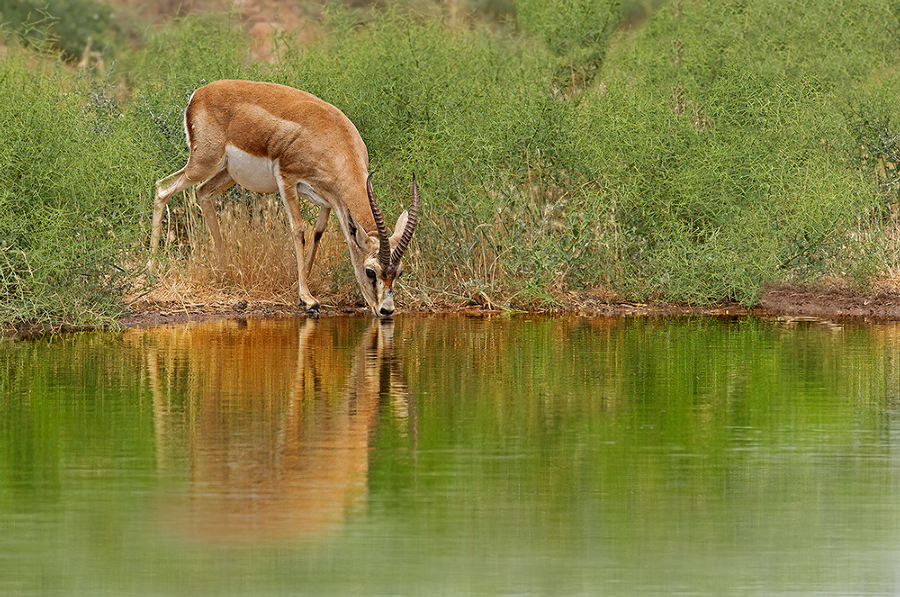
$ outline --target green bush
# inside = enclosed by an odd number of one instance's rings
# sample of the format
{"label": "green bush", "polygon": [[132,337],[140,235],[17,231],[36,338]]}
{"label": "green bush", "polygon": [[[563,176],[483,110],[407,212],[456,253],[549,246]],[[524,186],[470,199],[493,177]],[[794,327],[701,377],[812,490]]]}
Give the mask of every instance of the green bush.
{"label": "green bush", "polygon": [[[73,321],[108,312],[143,263],[154,181],[182,166],[187,155],[181,117],[189,95],[202,83],[223,78],[247,78],[285,83],[311,92],[341,108],[358,127],[369,148],[376,189],[390,217],[408,205],[410,174],[418,174],[423,217],[407,259],[411,268],[403,283],[425,296],[446,293],[515,306],[551,301],[557,291],[605,288],[631,300],[656,299],[701,303],[728,299],[753,304],[766,284],[836,276],[861,282],[896,265],[896,255],[880,249],[886,228],[897,227],[895,188],[883,184],[897,162],[878,136],[892,136],[900,46],[896,11],[888,0],[870,0],[838,6],[824,0],[670,1],[638,28],[616,28],[623,14],[618,2],[604,0],[546,3],[519,0],[517,24],[468,25],[449,30],[435,18],[396,12],[352,13],[340,9],[325,13],[323,37],[301,49],[286,39],[277,64],[253,64],[244,36],[226,21],[185,18],[148,39],[146,48],[126,56],[116,68],[133,91],[123,104],[107,83],[49,68],[31,75],[30,58],[15,49],[0,65],[4,93],[0,99],[0,208],[0,319],[57,318]],[[353,281],[334,271],[332,280]]]}
{"label": "green bush", "polygon": [[554,83],[561,88],[568,88],[570,93],[592,81],[600,67],[608,46],[610,37],[619,25],[622,18],[621,2],[617,0],[517,0],[517,17],[519,25],[528,35],[541,41],[546,48],[559,59],[554,72]]}
{"label": "green bush", "polygon": [[0,163],[0,321],[49,321],[76,324],[97,320],[116,311],[123,292],[130,285],[137,258],[135,251],[143,214],[138,198],[148,199],[151,165],[133,120],[118,109],[112,90],[63,70],[35,67],[32,57],[13,50],[0,64],[0,80],[5,91],[0,96],[0,144],[4,149]]}
{"label": "green bush", "polygon": [[602,176],[605,199],[615,212],[613,229],[606,232],[618,238],[621,273],[610,282],[628,296],[697,302],[734,299],[752,304],[766,283],[851,273],[863,255],[847,253],[848,234],[871,209],[875,197],[873,185],[859,176],[857,164],[848,156],[853,141],[845,115],[850,98],[847,90],[868,84],[872,71],[897,58],[896,23],[884,2],[863,2],[836,8],[833,3],[814,0],[790,2],[760,1],[752,2],[671,2],[638,32],[621,36],[620,46],[604,69],[602,85],[581,103],[581,123],[572,139],[589,168]]}
{"label": "green bush", "polygon": [[68,59],[76,59],[81,57],[88,46],[96,50],[106,47],[113,41],[113,12],[109,4],[95,0],[0,0],[0,22],[33,42],[40,44],[49,44],[61,50]]}

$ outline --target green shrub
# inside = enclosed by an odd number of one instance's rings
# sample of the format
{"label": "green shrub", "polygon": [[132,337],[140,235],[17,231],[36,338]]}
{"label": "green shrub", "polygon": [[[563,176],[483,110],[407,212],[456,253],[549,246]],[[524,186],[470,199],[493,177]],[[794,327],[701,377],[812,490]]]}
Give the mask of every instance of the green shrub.
{"label": "green shrub", "polygon": [[[187,18],[156,34],[116,68],[133,91],[123,104],[107,83],[46,67],[33,76],[29,57],[14,49],[0,65],[0,142],[5,149],[0,167],[0,319],[87,319],[109,311],[143,263],[154,181],[182,166],[187,156],[182,121],[184,106],[196,87],[221,77],[269,80],[308,90],[344,110],[368,144],[376,189],[389,218],[408,205],[410,175],[418,174],[422,212],[403,283],[420,296],[448,294],[515,306],[551,301],[557,291],[604,287],[632,300],[655,299],[695,302],[738,300],[751,305],[768,283],[838,276],[860,282],[897,265],[897,249],[880,249],[886,229],[897,237],[896,183],[884,178],[897,168],[893,150],[877,139],[893,137],[900,48],[896,11],[887,0],[870,0],[838,6],[824,0],[670,1],[638,28],[615,30],[622,13],[618,2],[595,0],[550,4],[520,0],[516,24],[447,28],[436,18],[396,12],[370,13],[326,12],[323,37],[301,49],[286,39],[276,65],[253,64],[243,34],[225,20]],[[335,284],[353,287],[344,261],[322,268]],[[192,212],[189,203],[175,199],[170,211]]]}
{"label": "green shrub", "polygon": [[95,0],[0,0],[0,22],[33,42],[40,44],[49,44],[61,50],[68,59],[79,59],[89,46],[95,51],[109,45],[113,40],[113,12],[109,4]]}
{"label": "green shrub", "polygon": [[14,50],[0,64],[0,80],[5,91],[0,96],[0,143],[4,148],[0,164],[0,321],[50,321],[77,324],[108,316],[119,308],[122,294],[131,283],[137,257],[134,252],[142,217],[138,196],[145,197],[150,183],[148,153],[137,143],[133,119],[118,110],[112,90],[59,69],[35,67],[33,58]]}
{"label": "green shrub", "polygon": [[624,35],[604,71],[602,86],[581,103],[581,123],[572,139],[592,170],[603,175],[605,200],[615,209],[613,234],[620,239],[621,273],[611,283],[628,296],[697,302],[734,299],[753,304],[765,284],[780,280],[844,274],[860,256],[846,253],[848,234],[871,208],[874,197],[872,185],[862,179],[847,152],[851,139],[846,118],[847,90],[865,83],[871,72],[898,54],[886,2],[866,2],[835,8],[833,3],[813,0],[786,3],[762,0],[754,2],[671,2],[637,33]]}
{"label": "green shrub", "polygon": [[549,51],[558,58],[558,63],[554,70],[554,83],[561,88],[568,88],[570,93],[591,82],[599,69],[608,46],[610,37],[619,25],[622,18],[621,2],[617,0],[517,0],[517,17],[519,25],[529,35],[540,40]]}

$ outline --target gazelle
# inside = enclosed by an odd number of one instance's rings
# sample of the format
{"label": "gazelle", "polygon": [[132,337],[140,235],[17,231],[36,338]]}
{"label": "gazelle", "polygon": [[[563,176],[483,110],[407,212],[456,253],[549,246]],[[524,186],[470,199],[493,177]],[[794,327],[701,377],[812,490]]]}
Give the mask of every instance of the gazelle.
{"label": "gazelle", "polygon": [[[235,184],[261,194],[279,192],[290,223],[297,262],[300,298],[308,311],[317,315],[320,303],[309,292],[308,279],[330,212],[334,211],[346,240],[355,275],[366,302],[377,317],[391,317],[395,311],[393,284],[403,271],[402,256],[408,247],[418,220],[418,200],[415,176],[412,181],[412,199],[409,212],[404,211],[399,217],[393,234],[389,236],[372,190],[367,148],[355,126],[338,108],[306,92],[278,84],[223,79],[196,89],[185,110],[184,124],[190,155],[185,167],[158,182],[152,218],[151,251],[157,252],[164,209],[171,196],[199,183],[197,199],[219,255],[225,254],[214,203],[217,196]],[[320,208],[308,253],[298,194],[302,194]]]}

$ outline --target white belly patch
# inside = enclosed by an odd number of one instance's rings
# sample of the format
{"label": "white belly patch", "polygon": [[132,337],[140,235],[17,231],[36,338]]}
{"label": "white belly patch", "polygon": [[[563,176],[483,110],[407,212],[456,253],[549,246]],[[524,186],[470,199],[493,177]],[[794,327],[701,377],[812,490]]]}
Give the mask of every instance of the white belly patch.
{"label": "white belly patch", "polygon": [[238,185],[249,191],[261,193],[273,193],[279,190],[275,175],[275,165],[273,161],[265,157],[254,156],[231,145],[226,145],[226,156],[228,172]]}
{"label": "white belly patch", "polygon": [[[259,193],[273,193],[280,192],[277,176],[278,170],[278,160],[273,161],[265,157],[254,156],[231,145],[226,145],[227,170],[236,183],[246,190]],[[309,183],[303,180],[298,180],[296,187],[298,193],[308,198],[312,203],[321,207],[331,207],[329,203],[319,195]]]}

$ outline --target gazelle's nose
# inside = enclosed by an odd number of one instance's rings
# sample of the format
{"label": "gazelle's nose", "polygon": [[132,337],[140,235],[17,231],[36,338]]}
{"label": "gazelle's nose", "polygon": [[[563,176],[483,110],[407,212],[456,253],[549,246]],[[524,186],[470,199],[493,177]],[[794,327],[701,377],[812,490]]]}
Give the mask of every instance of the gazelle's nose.
{"label": "gazelle's nose", "polygon": [[386,289],[382,298],[381,304],[377,312],[378,316],[383,318],[387,318],[392,316],[395,310],[393,296],[393,292],[390,288]]}

